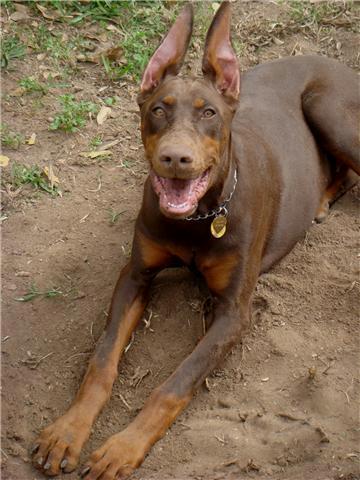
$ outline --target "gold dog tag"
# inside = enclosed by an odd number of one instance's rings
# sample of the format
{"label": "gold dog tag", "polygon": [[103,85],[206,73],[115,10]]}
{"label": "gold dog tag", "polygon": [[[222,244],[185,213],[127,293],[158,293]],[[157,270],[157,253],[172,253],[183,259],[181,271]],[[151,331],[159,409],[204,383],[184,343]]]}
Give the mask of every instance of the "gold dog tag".
{"label": "gold dog tag", "polygon": [[220,238],[226,233],[227,217],[223,215],[219,215],[214,218],[214,219],[211,224],[211,234],[216,238]]}

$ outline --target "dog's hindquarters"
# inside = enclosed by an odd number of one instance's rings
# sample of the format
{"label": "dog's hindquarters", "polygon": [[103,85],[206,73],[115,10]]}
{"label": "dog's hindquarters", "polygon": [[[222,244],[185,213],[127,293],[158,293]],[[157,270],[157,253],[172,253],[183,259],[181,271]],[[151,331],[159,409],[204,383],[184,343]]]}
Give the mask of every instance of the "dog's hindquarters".
{"label": "dog's hindquarters", "polygon": [[302,107],[305,118],[316,140],[335,165],[330,181],[322,197],[316,217],[316,221],[321,222],[326,218],[330,206],[338,197],[340,190],[345,191],[355,184],[354,176],[349,176],[349,168],[360,176],[360,155],[359,132],[358,126],[360,118],[360,95],[358,77],[353,71],[331,60],[319,59],[320,76],[310,82],[302,96]]}
{"label": "dog's hindquarters", "polygon": [[315,137],[319,141],[326,152],[335,158],[337,162],[344,164],[360,175],[360,150],[358,126],[360,109],[360,99],[358,78],[355,72],[336,62],[328,59],[316,58],[317,65],[316,74],[306,87],[302,95],[302,107],[305,118]]}

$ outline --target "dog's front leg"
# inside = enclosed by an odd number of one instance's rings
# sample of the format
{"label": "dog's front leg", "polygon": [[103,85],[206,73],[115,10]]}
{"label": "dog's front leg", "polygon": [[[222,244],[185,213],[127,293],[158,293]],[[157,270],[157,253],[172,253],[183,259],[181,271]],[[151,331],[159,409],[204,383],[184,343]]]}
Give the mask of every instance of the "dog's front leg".
{"label": "dog's front leg", "polygon": [[98,344],[94,355],[89,364],[86,374],[79,390],[68,411],[51,425],[42,431],[34,445],[33,452],[33,461],[36,467],[42,470],[49,475],[55,475],[61,471],[70,472],[76,467],[83,444],[88,439],[93,422],[110,396],[113,384],[117,374],[117,368],[118,362],[145,308],[150,281],[166,259],[166,255],[161,255],[158,250],[155,255],[148,247],[147,252],[143,252],[139,243],[135,239],[132,258],[128,265],[123,269],[114,291],[106,329]]}
{"label": "dog's front leg", "polygon": [[196,388],[200,386],[209,373],[218,365],[221,360],[241,337],[249,322],[250,300],[251,294],[246,293],[239,299],[238,295],[226,296],[217,296],[214,307],[214,318],[211,326],[206,334],[191,354],[166,381],[153,392],[147,401],[143,409],[129,426],[125,430],[109,438],[102,447],[93,453],[88,464],[83,471],[83,477],[87,480],[105,479],[110,480],[126,478],[143,460],[146,454],[154,443],[163,436],[168,428],[190,401]]}

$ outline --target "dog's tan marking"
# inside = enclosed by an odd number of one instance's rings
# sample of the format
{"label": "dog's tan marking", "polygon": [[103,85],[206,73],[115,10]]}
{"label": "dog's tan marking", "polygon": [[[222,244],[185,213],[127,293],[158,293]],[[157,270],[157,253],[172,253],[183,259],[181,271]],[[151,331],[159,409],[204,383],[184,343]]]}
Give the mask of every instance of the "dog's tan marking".
{"label": "dog's tan marking", "polygon": [[200,98],[196,98],[193,103],[194,108],[200,109],[204,107],[205,103],[204,99]]}
{"label": "dog's tan marking", "polygon": [[[59,474],[61,469],[60,465],[65,455],[67,462],[65,471],[70,471],[75,468],[82,447],[89,436],[93,422],[111,395],[112,386],[117,374],[117,367],[119,359],[129,341],[132,332],[143,314],[145,306],[145,299],[140,293],[131,301],[128,297],[129,290],[122,299],[120,307],[114,306],[113,315],[121,318],[116,318],[116,324],[110,323],[105,334],[98,344],[95,354],[90,362],[88,369],[80,388],[69,410],[61,417],[43,431],[38,438],[39,449],[34,458],[35,467],[41,468],[40,460],[45,459],[50,450],[51,460],[50,465],[46,472],[49,476]],[[129,265],[123,269],[119,282],[126,282],[129,275]]]}
{"label": "dog's tan marking", "polygon": [[140,436],[144,437],[144,440],[148,442],[149,447],[163,436],[168,428],[189,402],[191,398],[191,394],[182,398],[174,394],[161,392],[160,387],[153,392],[145,404],[142,410],[131,425],[130,428],[134,428]]}
{"label": "dog's tan marking", "polygon": [[180,413],[187,405],[191,398],[191,394],[182,398],[170,393],[162,392],[159,387],[151,395],[143,408],[133,422],[123,431],[110,437],[98,450],[93,453],[90,459],[89,466],[92,467],[102,458],[108,464],[114,465],[118,469],[128,475],[137,467],[141,464],[147,452],[156,441],[163,437],[169,427]]}
{"label": "dog's tan marking", "polygon": [[166,95],[161,101],[167,105],[171,106],[175,105],[176,101],[176,98],[172,95]]}
{"label": "dog's tan marking", "polygon": [[239,259],[238,254],[230,253],[220,256],[210,256],[202,258],[198,266],[199,269],[204,276],[208,286],[211,291],[216,294],[222,293],[229,285],[234,268],[239,265]]}
{"label": "dog's tan marking", "polygon": [[346,178],[349,169],[346,165],[342,165],[339,171],[335,176],[332,182],[328,187],[324,193],[321,199],[319,207],[315,218],[318,223],[324,221],[328,214],[331,202],[335,200],[338,193]]}
{"label": "dog's tan marking", "polygon": [[[212,138],[206,135],[202,140],[200,147],[203,152],[202,158],[206,159],[211,158],[212,160],[212,164],[215,165],[219,164],[221,157],[221,150],[223,149],[222,142]],[[204,162],[203,169],[207,168],[211,166]]]}
{"label": "dog's tan marking", "polygon": [[[150,134],[146,135],[142,135],[144,136],[144,145],[146,156],[149,161],[153,158],[159,141],[159,136],[156,134],[148,135]],[[142,127],[142,131],[144,134],[144,131]]]}
{"label": "dog's tan marking", "polygon": [[164,266],[171,258],[171,253],[164,247],[151,240],[141,233],[137,231],[137,238],[140,245],[141,255],[145,266],[153,268]]}

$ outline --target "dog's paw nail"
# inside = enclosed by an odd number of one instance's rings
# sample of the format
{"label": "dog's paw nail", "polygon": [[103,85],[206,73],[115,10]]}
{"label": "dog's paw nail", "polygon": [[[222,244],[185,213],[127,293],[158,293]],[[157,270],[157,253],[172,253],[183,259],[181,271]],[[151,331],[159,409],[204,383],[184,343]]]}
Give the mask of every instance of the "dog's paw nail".
{"label": "dog's paw nail", "polygon": [[88,466],[84,468],[80,473],[80,477],[83,478],[90,470],[90,466]]}
{"label": "dog's paw nail", "polygon": [[51,465],[48,461],[44,466],[44,468],[43,466],[44,470],[46,470],[50,469]]}
{"label": "dog's paw nail", "polygon": [[40,446],[40,444],[38,444],[34,445],[31,449],[30,454],[31,452],[31,455],[35,454],[38,450]]}
{"label": "dog's paw nail", "polygon": [[62,461],[60,465],[61,470],[62,469],[66,467],[68,463],[68,461],[69,460],[66,459],[62,460]]}
{"label": "dog's paw nail", "polygon": [[45,460],[41,457],[37,460],[37,464],[41,466],[43,464],[43,460]]}

